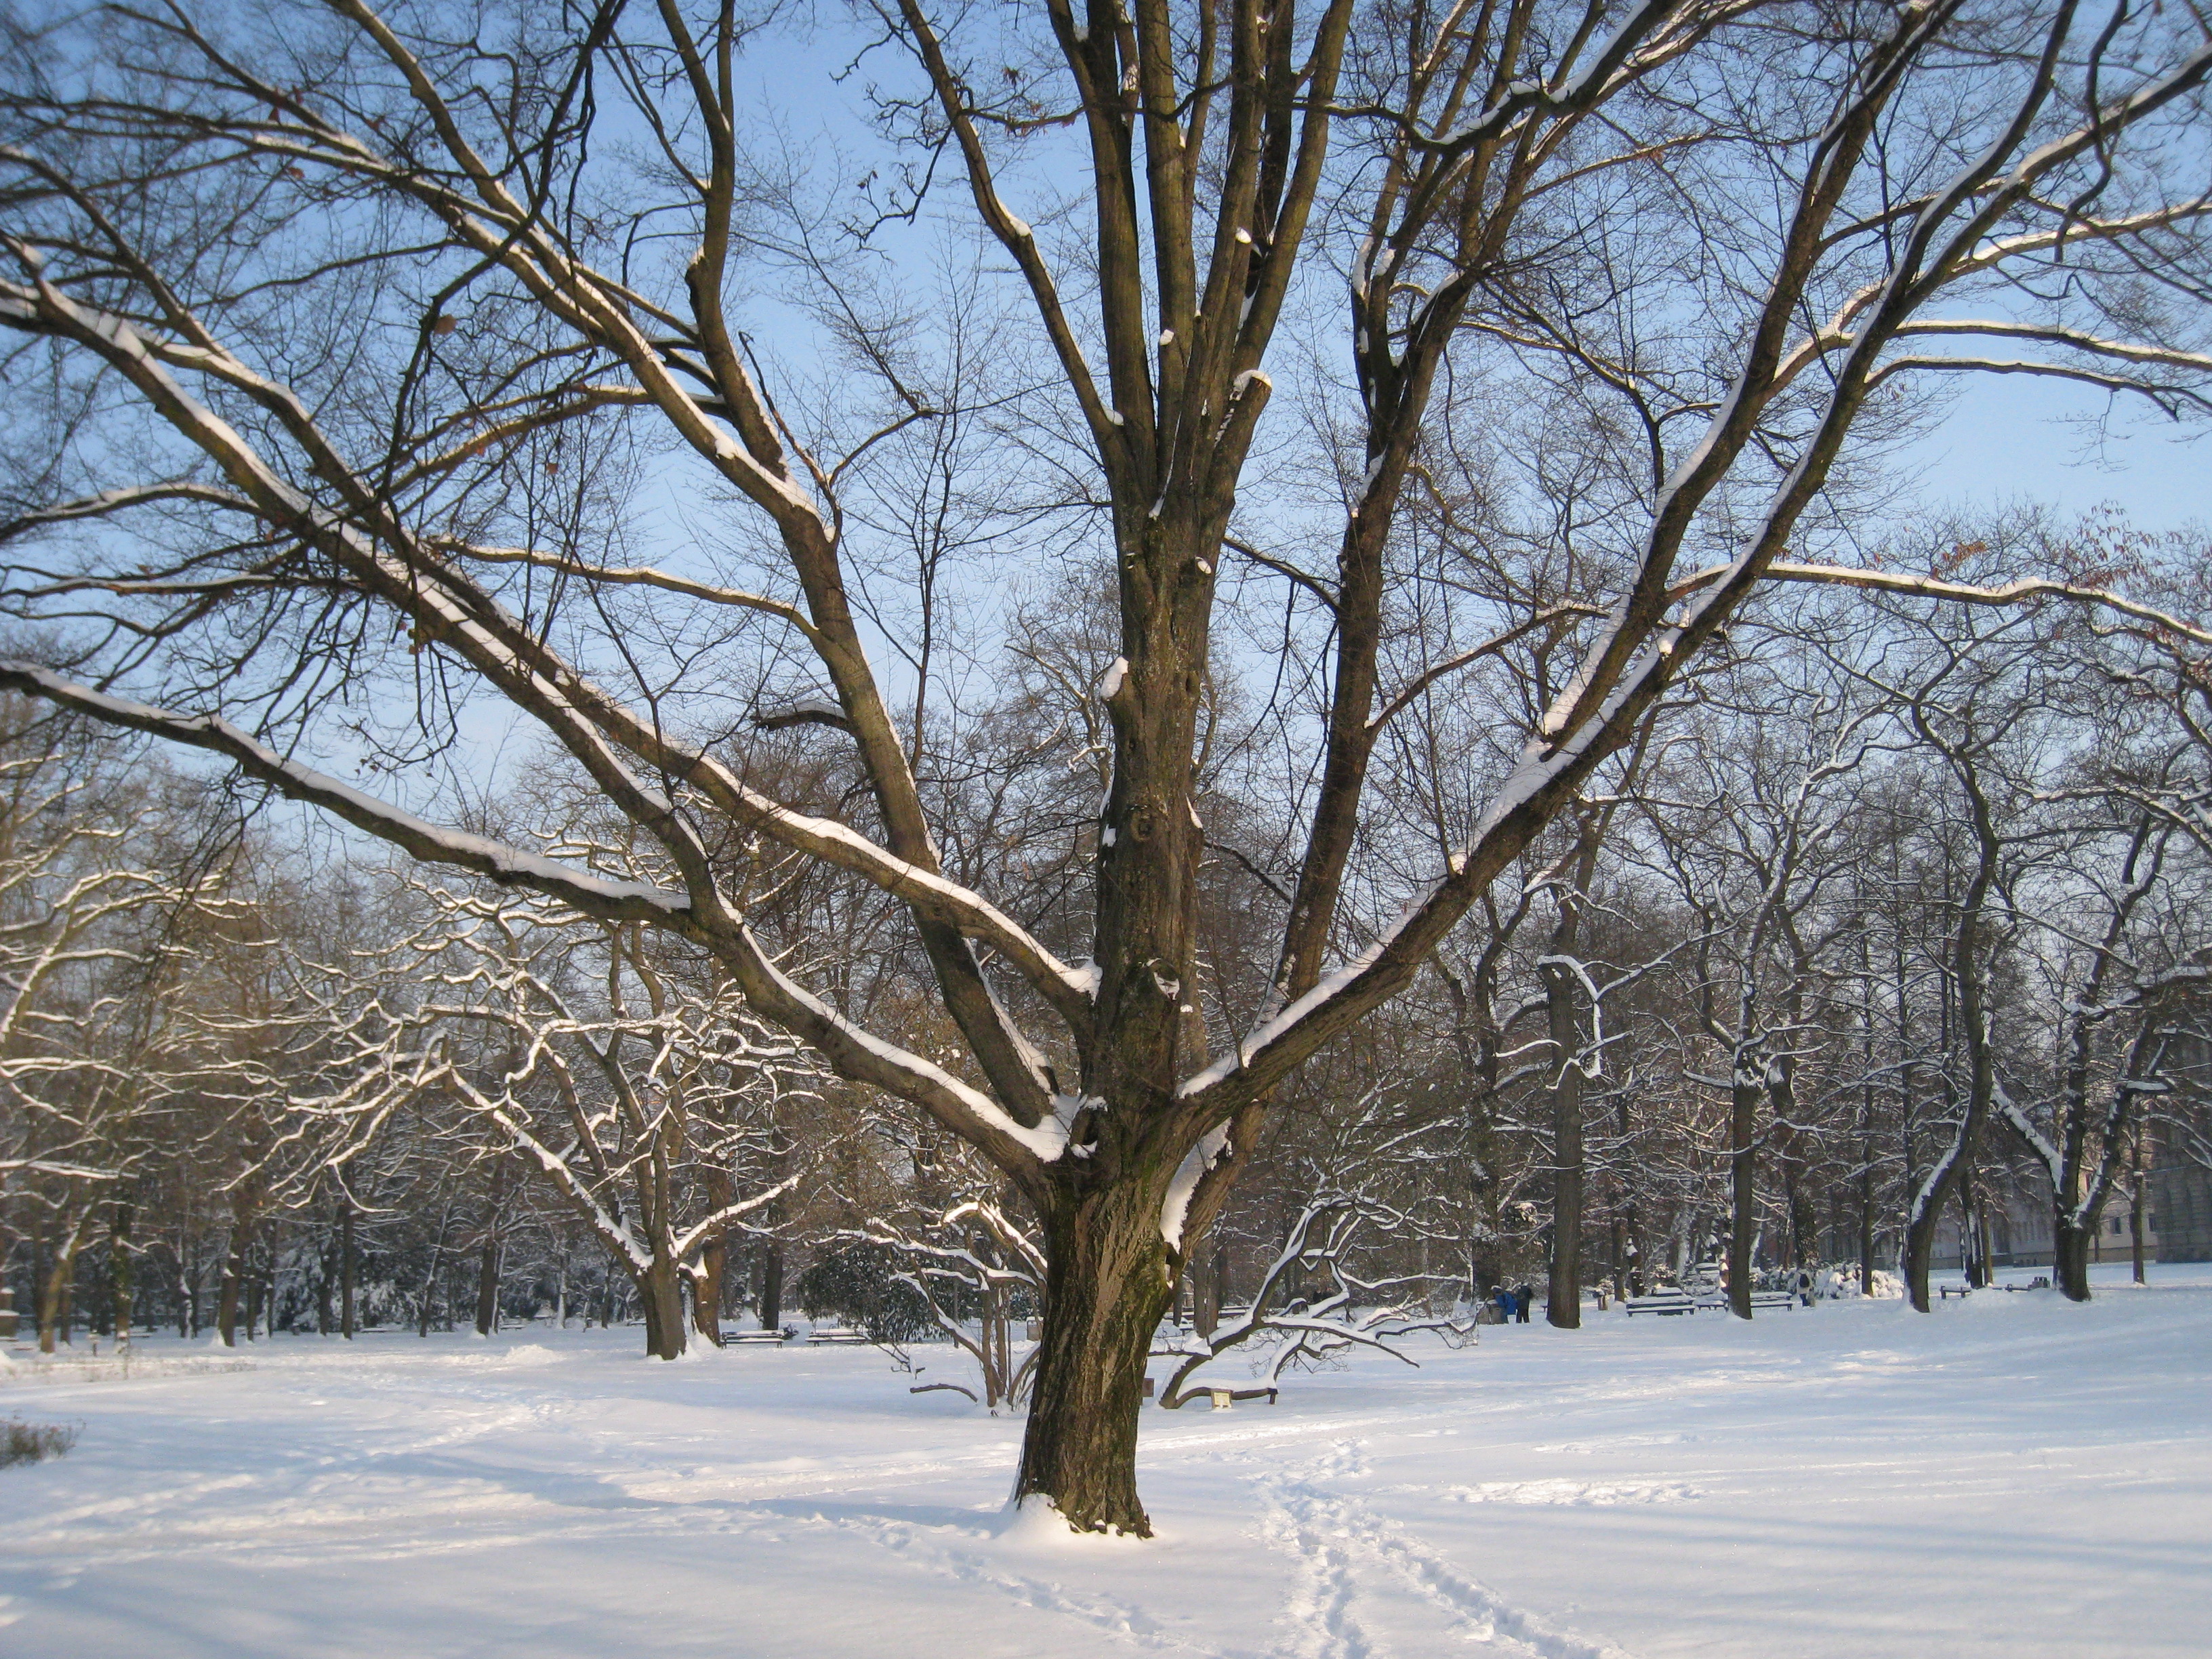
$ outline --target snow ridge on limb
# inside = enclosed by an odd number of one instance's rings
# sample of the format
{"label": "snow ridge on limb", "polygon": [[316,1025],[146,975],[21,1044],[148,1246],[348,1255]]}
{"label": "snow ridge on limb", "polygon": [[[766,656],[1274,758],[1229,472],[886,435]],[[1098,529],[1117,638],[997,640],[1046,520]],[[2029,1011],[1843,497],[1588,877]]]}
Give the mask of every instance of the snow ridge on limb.
{"label": "snow ridge on limb", "polygon": [[2024,1140],[2047,1170],[2056,1188],[2063,1180],[2064,1161],[2060,1152],[2014,1100],[1999,1079],[1993,1091],[1993,1103],[1999,1113]]}
{"label": "snow ridge on limb", "polygon": [[[2063,599],[2110,611],[2193,643],[2212,647],[2212,631],[2109,589],[2045,579],[2026,579],[1990,586],[1955,582],[1933,576],[1845,565],[1824,565],[1777,562],[1767,568],[1769,580],[1802,584],[1835,585],[1982,606],[2007,606],[2043,599]],[[1727,567],[1717,567],[1685,580],[1682,592],[1722,573]]]}
{"label": "snow ridge on limb", "polygon": [[435,825],[320,772],[290,761],[221,717],[179,714],[99,692],[33,663],[0,659],[0,686],[87,714],[100,720],[223,756],[253,778],[293,799],[317,805],[422,860],[464,868],[507,885],[527,885],[557,897],[586,914],[609,919],[680,922],[690,911],[689,900],[646,883],[607,881],[562,863],[481,836]]}
{"label": "snow ridge on limb", "polygon": [[[672,738],[580,674],[494,598],[413,540],[380,501],[368,497],[295,395],[210,343],[186,347],[141,331],[126,319],[84,306],[41,281],[27,287],[0,282],[0,322],[31,332],[60,334],[89,346],[128,377],[169,423],[216,461],[241,491],[237,499],[201,496],[256,514],[330,544],[371,591],[415,620],[418,638],[445,643],[550,729],[616,799],[666,843],[693,882],[708,878],[702,855],[685,859],[687,835],[673,820],[665,800],[644,789],[606,746],[610,742],[665,774],[687,780],[747,824],[885,889],[912,906],[917,915],[995,945],[1080,1036],[1092,1014],[1085,981],[1011,919],[969,890],[833,821],[795,812],[748,787],[726,767]],[[229,423],[185,389],[167,369],[169,363],[188,366],[238,389],[270,410],[313,458],[317,471],[354,485],[354,507],[374,533],[325,513],[287,480]],[[1000,1006],[986,996],[988,1019],[1021,1073],[1018,1080],[1041,1102],[1050,1092],[1041,1059]],[[102,511],[133,503],[118,498]]]}
{"label": "snow ridge on limb", "polygon": [[1211,1170],[1229,1146],[1230,1127],[1225,1121],[1204,1133],[1182,1158],[1163,1200],[1160,1224],[1162,1237],[1170,1251],[1180,1250],[1191,1200],[1203,1176]]}
{"label": "snow ridge on limb", "polygon": [[756,1005],[871,1083],[927,1109],[957,1132],[972,1134],[1012,1166],[1055,1160],[1066,1147],[1066,1127],[1049,1116],[1033,1127],[1021,1125],[984,1093],[851,1023],[777,968],[740,918],[702,916],[692,900],[646,883],[611,881],[589,875],[556,860],[433,823],[283,757],[219,717],[183,715],[98,692],[34,664],[0,659],[0,684],[122,726],[227,757],[252,776],[291,799],[315,805],[426,862],[466,869],[507,885],[531,887],[602,920],[649,921],[676,927],[724,957]]}

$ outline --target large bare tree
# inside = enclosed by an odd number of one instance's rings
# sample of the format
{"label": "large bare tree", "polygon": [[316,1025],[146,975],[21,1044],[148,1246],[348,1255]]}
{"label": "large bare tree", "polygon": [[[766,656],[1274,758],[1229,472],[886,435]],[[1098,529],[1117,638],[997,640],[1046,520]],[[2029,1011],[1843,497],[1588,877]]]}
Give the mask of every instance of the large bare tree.
{"label": "large bare tree", "polygon": [[[542,892],[592,918],[676,931],[716,957],[753,1007],[806,1038],[839,1073],[917,1106],[994,1161],[1036,1209],[1046,1243],[1048,1311],[1017,1490],[1054,1502],[1074,1528],[1149,1532],[1133,1471],[1144,1355],[1181,1273],[1253,1146],[1273,1091],[1319,1047],[1399,993],[1761,583],[1820,501],[1854,423],[1907,378],[1979,369],[2069,375],[2190,408],[2201,379],[2202,87],[2212,52],[2192,15],[2057,0],[1795,4],[1785,0],[1101,0],[991,9],[876,0],[873,106],[916,189],[956,189],[1024,301],[1072,497],[1113,568],[1120,641],[1097,691],[1111,777],[1099,814],[1087,940],[1055,951],[1012,900],[948,875],[916,757],[858,614],[852,514],[872,448],[939,416],[884,318],[855,305],[818,217],[770,236],[735,4],[167,3],[15,32],[0,110],[0,212],[7,240],[9,606],[42,630],[0,684],[204,750],[415,855]],[[1209,1031],[1197,1010],[1198,750],[1231,559],[1288,580],[1328,639],[1311,714],[1281,728],[1313,786],[1291,805],[1272,996],[1244,1030]],[[1565,410],[1560,429],[1613,459],[1607,536],[1570,572],[1581,605],[1490,593],[1448,653],[1406,656],[1403,510],[1443,482],[1427,458],[1442,422],[1485,380]],[[1370,787],[1390,722],[1451,676],[1533,641],[1566,660],[1388,925],[1360,929],[1346,898],[1393,793]],[[434,814],[408,781],[442,728],[410,717],[472,696],[528,718],[667,859],[669,885],[610,879]],[[732,835],[769,842],[902,906],[940,1009],[928,1045],[901,1046],[781,965],[750,927],[724,849]],[[844,733],[866,787],[842,813],[799,811],[747,769],[733,661],[746,641],[803,663],[823,695],[787,714]],[[746,316],[820,323],[836,374],[881,388],[867,419],[814,417]],[[660,537],[619,483],[644,471],[729,513],[754,586]],[[1262,431],[1322,447],[1334,486],[1253,463]],[[319,769],[315,757],[393,774],[384,794]],[[1279,376],[1297,370],[1296,420],[1263,423]],[[1267,532],[1299,526],[1323,568],[1306,569]]]}

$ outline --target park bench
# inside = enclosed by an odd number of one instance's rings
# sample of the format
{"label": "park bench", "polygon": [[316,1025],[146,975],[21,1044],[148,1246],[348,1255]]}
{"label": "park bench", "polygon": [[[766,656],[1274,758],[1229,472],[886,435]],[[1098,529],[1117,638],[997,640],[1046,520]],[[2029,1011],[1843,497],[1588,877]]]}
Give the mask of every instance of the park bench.
{"label": "park bench", "polygon": [[1945,1284],[1938,1286],[1939,1299],[1947,1300],[1954,1297],[1963,1298],[1972,1294],[1972,1287],[1961,1285],[1958,1285]]}
{"label": "park bench", "polygon": [[779,1345],[787,1340],[784,1333],[779,1330],[755,1330],[724,1331],[723,1339],[724,1346]]}
{"label": "park bench", "polygon": [[1201,1401],[1210,1401],[1212,1409],[1227,1409],[1233,1402],[1263,1398],[1272,1406],[1276,1403],[1279,1389],[1271,1386],[1240,1389],[1199,1385],[1179,1395],[1162,1398],[1158,1403],[1165,1408],[1178,1409],[1185,1405]]}
{"label": "park bench", "polygon": [[[1650,1313],[1670,1316],[1692,1314],[1702,1309],[1725,1310],[1728,1304],[1723,1297],[1693,1297],[1686,1292],[1674,1291],[1629,1298],[1625,1305],[1629,1314]],[[1793,1292],[1779,1291],[1754,1291],[1750,1298],[1753,1310],[1788,1310],[1799,1304]]]}

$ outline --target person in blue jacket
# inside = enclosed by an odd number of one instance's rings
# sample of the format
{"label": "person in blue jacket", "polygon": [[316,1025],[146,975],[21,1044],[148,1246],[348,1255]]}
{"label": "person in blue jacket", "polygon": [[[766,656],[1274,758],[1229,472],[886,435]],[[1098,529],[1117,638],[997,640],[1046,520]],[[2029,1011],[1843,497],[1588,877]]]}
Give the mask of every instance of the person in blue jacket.
{"label": "person in blue jacket", "polygon": [[1494,1288],[1492,1299],[1498,1310],[1501,1323],[1510,1322],[1515,1316],[1517,1301],[1515,1292],[1501,1283]]}

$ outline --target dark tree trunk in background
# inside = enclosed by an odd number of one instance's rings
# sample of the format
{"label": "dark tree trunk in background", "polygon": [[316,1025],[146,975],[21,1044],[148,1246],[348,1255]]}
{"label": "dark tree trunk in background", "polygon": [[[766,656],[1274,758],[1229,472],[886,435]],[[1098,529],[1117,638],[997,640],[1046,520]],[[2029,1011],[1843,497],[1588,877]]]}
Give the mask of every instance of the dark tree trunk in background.
{"label": "dark tree trunk in background", "polygon": [[1748,1320],[1753,1316],[1751,1304],[1753,1247],[1757,1233],[1756,1196],[1756,1151],[1758,1109],[1763,1095],[1757,1078],[1745,1074],[1751,1060],[1738,1056],[1730,1093],[1730,1221],[1727,1259],[1729,1308],[1736,1317]]}
{"label": "dark tree trunk in background", "polygon": [[332,1226],[325,1231],[319,1255],[319,1270],[317,1277],[316,1300],[317,1334],[324,1337],[333,1334],[336,1328],[335,1298],[339,1250],[337,1226]]}
{"label": "dark tree trunk in background", "polygon": [[2060,1204],[2054,1223],[2054,1284],[2068,1299],[2082,1303],[2090,1300],[2089,1272],[2091,1247],[2095,1229],[2101,1224],[2101,1216],[2093,1216],[2086,1225],[2075,1224],[2069,1207]]}
{"label": "dark tree trunk in background", "polygon": [[340,1252],[341,1334],[349,1340],[355,1336],[356,1329],[356,1209],[349,1199],[344,1202],[340,1217]]}
{"label": "dark tree trunk in background", "polygon": [[1789,1199],[1791,1218],[1791,1240],[1789,1266],[1802,1269],[1819,1259],[1820,1226],[1814,1202],[1808,1185],[1800,1178],[1793,1182]]}
{"label": "dark tree trunk in background", "polygon": [[[721,1324],[729,1264],[729,1248],[726,1235],[718,1235],[702,1249],[700,1269],[696,1281],[693,1315],[696,1331],[716,1346],[723,1346]],[[736,1187],[727,1170],[716,1165],[707,1170],[705,1182],[709,1211],[723,1208],[735,1201]]]}
{"label": "dark tree trunk in background", "polygon": [[[1553,1214],[1547,1287],[1547,1320],[1556,1328],[1572,1329],[1580,1326],[1581,1247],[1584,1194],[1583,1075],[1579,1055],[1584,1042],[1583,1022],[1576,999],[1579,981],[1570,969],[1556,965],[1543,969],[1554,1075],[1551,1093],[1553,1164]],[[1573,927],[1565,923],[1554,937],[1554,950],[1572,950]]]}
{"label": "dark tree trunk in background", "polygon": [[703,1248],[696,1283],[693,1317],[697,1334],[718,1347],[723,1345],[721,1319],[727,1274],[728,1247],[726,1240],[719,1238]]}
{"label": "dark tree trunk in background", "polygon": [[240,1223],[234,1227],[222,1262],[218,1297],[217,1328],[222,1344],[227,1347],[236,1346],[238,1324],[246,1284],[246,1253],[251,1243],[251,1223]]}
{"label": "dark tree trunk in background", "polygon": [[60,1271],[40,1240],[33,1239],[32,1273],[35,1301],[34,1309],[40,1352],[49,1354],[55,1352],[60,1305]]}
{"label": "dark tree trunk in background", "polygon": [[495,1332],[498,1322],[499,1265],[501,1248],[499,1238],[495,1234],[487,1236],[482,1243],[479,1255],[475,1314],[475,1328],[478,1335],[487,1337]]}
{"label": "dark tree trunk in background", "polygon": [[1223,1254],[1218,1245],[1194,1258],[1188,1276],[1192,1283],[1192,1328],[1201,1338],[1211,1339],[1218,1327],[1221,1300],[1218,1267]]}
{"label": "dark tree trunk in background", "polygon": [[1961,1167],[1958,1184],[1960,1254],[1962,1279],[1968,1286],[1979,1289],[1988,1283],[1987,1267],[1982,1257],[1977,1186],[1972,1168],[1970,1164]]}
{"label": "dark tree trunk in background", "polygon": [[[197,1254],[180,1251],[179,1260],[180,1285],[180,1334],[196,1339],[203,1328],[201,1299],[203,1289],[200,1276],[200,1263],[192,1257]],[[183,1328],[188,1320],[189,1332]]]}
{"label": "dark tree trunk in background", "polygon": [[1860,1178],[1857,1237],[1858,1276],[1861,1295],[1871,1296],[1873,1278],[1875,1269],[1876,1231],[1875,1214],[1875,1194],[1872,1147],[1870,1142],[1864,1151],[1864,1162]]}
{"label": "dark tree trunk in background", "polygon": [[481,1238],[476,1301],[475,1328],[478,1335],[487,1337],[495,1331],[498,1320],[499,1266],[502,1245],[501,1224],[509,1160],[502,1158],[494,1160],[490,1175],[486,1217]]}
{"label": "dark tree trunk in background", "polygon": [[780,1242],[770,1241],[763,1249],[759,1307],[761,1329],[779,1330],[781,1325],[784,1269],[784,1254]]}
{"label": "dark tree trunk in background", "polygon": [[418,1339],[425,1340],[429,1334],[434,1296],[443,1267],[447,1237],[451,1218],[451,1200],[447,1198],[441,1206],[441,1216],[420,1297],[417,1323]]}
{"label": "dark tree trunk in background", "polygon": [[112,1328],[118,1346],[129,1345],[133,1326],[135,1291],[131,1243],[136,1206],[128,1199],[119,1199],[115,1203],[111,1223],[109,1268]]}
{"label": "dark tree trunk in background", "polygon": [[2130,1207],[2131,1279],[2134,1284],[2142,1285],[2147,1282],[2145,1245],[2145,1182],[2140,1135],[2137,1134],[2132,1150]]}

